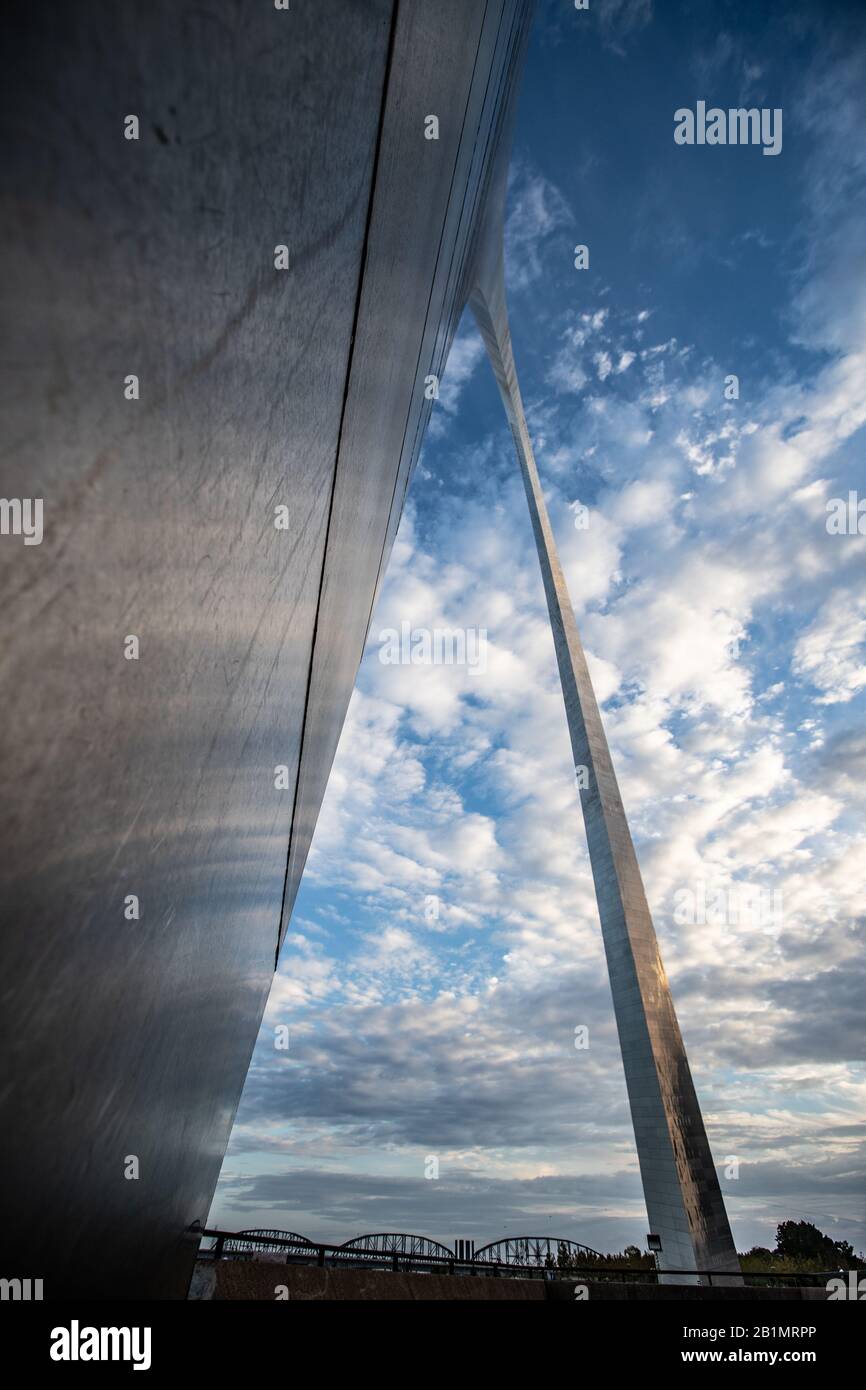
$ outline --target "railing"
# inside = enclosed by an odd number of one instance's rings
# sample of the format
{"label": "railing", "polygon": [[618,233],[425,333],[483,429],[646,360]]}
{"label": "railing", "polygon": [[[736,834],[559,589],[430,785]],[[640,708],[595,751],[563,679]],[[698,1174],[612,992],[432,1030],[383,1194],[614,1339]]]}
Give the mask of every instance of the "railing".
{"label": "railing", "polygon": [[296,1237],[280,1239],[272,1235],[254,1235],[203,1228],[196,1231],[201,1240],[210,1239],[214,1244],[199,1251],[199,1258],[214,1260],[229,1259],[249,1259],[250,1251],[225,1251],[225,1241],[238,1239],[270,1247],[287,1247],[286,1263],[320,1267],[352,1267],[376,1265],[396,1272],[403,1269],[425,1272],[444,1272],[466,1276],[555,1279],[592,1282],[630,1282],[659,1283],[659,1276],[695,1276],[710,1286],[720,1286],[740,1276],[746,1286],[762,1287],[769,1286],[824,1287],[830,1278],[844,1277],[845,1271],[788,1274],[770,1270],[744,1272],[739,1276],[724,1271],[664,1270],[611,1266],[570,1266],[564,1269],[554,1265],[499,1263],[444,1256],[409,1254],[365,1248],[347,1249],[344,1245],[310,1242],[309,1249],[299,1250]]}

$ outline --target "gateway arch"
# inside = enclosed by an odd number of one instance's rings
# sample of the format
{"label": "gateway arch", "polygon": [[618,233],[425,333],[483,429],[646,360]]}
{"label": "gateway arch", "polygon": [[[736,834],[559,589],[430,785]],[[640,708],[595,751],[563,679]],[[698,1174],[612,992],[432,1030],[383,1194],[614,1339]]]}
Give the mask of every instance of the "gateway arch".
{"label": "gateway arch", "polygon": [[3,497],[43,500],[42,544],[0,537],[4,635],[0,653],[2,769],[2,1239],[5,1275],[43,1278],[46,1297],[183,1297],[256,1038],[430,406],[424,379],[441,373],[464,305],[473,300],[514,431],[548,596],[575,755],[594,773],[583,804],[650,1221],[669,1267],[735,1269],[735,1254],[616,784],[537,479],[511,355],[501,282],[501,215],[508,136],[533,7],[527,0],[325,0],[282,8],[214,0],[71,0],[51,15],[18,0],[6,6],[2,258],[8,341],[3,399]]}

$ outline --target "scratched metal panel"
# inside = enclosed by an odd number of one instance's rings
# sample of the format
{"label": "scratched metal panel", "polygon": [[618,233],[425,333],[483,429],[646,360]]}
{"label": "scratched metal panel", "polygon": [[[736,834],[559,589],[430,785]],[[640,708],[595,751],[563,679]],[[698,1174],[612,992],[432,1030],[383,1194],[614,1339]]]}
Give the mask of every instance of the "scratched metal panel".
{"label": "scratched metal panel", "polygon": [[[7,5],[0,198],[3,298],[2,497],[45,499],[42,544],[0,535],[2,756],[2,1020],[0,1274],[44,1278],[46,1297],[65,1292],[183,1295],[190,1262],[181,1232],[206,1215],[273,970],[313,633],[368,212],[392,15],[391,0],[319,0],[284,13],[256,0],[68,0],[63,6]],[[364,507],[388,512],[394,483],[365,493]],[[275,244],[290,246],[291,270],[274,270]],[[123,118],[140,115],[140,140],[123,140]],[[141,920],[124,920],[125,895],[139,895]],[[140,376],[140,400],[124,400],[124,377]],[[126,635],[140,637],[140,660],[123,659]],[[273,527],[276,504],[289,506],[289,531]],[[289,790],[274,790],[275,765],[287,765]],[[140,1178],[124,1178],[126,1156],[138,1156]]]}

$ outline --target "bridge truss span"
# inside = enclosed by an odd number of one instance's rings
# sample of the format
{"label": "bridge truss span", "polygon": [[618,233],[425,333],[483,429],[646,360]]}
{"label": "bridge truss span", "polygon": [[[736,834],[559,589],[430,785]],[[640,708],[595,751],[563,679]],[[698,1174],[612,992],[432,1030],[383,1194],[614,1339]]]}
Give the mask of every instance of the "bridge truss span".
{"label": "bridge truss span", "polygon": [[358,1236],[346,1242],[340,1247],[340,1251],[360,1260],[373,1260],[384,1255],[396,1255],[402,1258],[433,1259],[454,1259],[454,1251],[440,1243],[425,1237],[411,1234],[390,1232]]}
{"label": "bridge truss span", "polygon": [[277,1229],[263,1229],[257,1228],[242,1231],[225,1239],[222,1248],[224,1254],[252,1253],[285,1255],[294,1254],[305,1254],[314,1248],[307,1238],[295,1232]]}
{"label": "bridge truss span", "polygon": [[571,1262],[577,1263],[581,1257],[589,1256],[594,1257],[599,1253],[590,1247],[572,1240],[545,1236],[521,1236],[508,1238],[488,1244],[475,1252],[475,1262],[503,1265],[550,1267],[556,1265],[559,1255],[567,1256]]}

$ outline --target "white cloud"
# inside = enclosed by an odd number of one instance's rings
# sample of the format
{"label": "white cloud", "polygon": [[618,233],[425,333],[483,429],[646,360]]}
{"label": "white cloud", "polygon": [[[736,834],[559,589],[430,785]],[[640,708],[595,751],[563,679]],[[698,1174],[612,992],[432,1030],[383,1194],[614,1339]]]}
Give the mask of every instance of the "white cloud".
{"label": "white cloud", "polygon": [[483,340],[468,315],[463,321],[452,343],[439,387],[439,399],[434,404],[428,428],[429,436],[434,439],[446,432],[448,419],[456,414],[463,391],[485,354]]}
{"label": "white cloud", "polygon": [[511,176],[509,191],[509,209],[505,230],[507,288],[514,293],[524,290],[543,274],[542,252],[547,238],[569,225],[572,220],[570,209],[558,189],[538,172],[519,167]]}
{"label": "white cloud", "polygon": [[813,622],[798,639],[794,651],[793,669],[795,673],[819,689],[818,704],[844,703],[851,700],[856,693],[866,687],[866,589],[862,585],[859,591],[840,589],[831,593]]}

